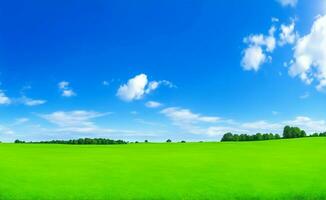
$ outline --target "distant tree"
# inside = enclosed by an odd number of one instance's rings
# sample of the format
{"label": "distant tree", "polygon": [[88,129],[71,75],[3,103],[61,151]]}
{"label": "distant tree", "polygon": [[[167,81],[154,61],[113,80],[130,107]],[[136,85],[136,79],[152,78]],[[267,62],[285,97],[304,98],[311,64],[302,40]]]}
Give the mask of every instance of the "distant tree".
{"label": "distant tree", "polygon": [[281,136],[279,134],[275,134],[274,138],[277,139],[281,139]]}
{"label": "distant tree", "polygon": [[27,142],[23,141],[17,139],[13,142],[16,143],[25,143]]}
{"label": "distant tree", "polygon": [[285,126],[283,132],[283,138],[293,138],[306,137],[306,133],[305,131],[300,129],[301,128],[295,127]]}
{"label": "distant tree", "polygon": [[186,143],[186,141],[182,140],[181,143]]}
{"label": "distant tree", "polygon": [[263,140],[269,140],[269,134],[265,134],[267,133],[263,134]]}
{"label": "distant tree", "polygon": [[259,141],[264,139],[262,134],[260,133],[258,133],[254,136],[255,140]]}
{"label": "distant tree", "polygon": [[233,141],[240,141],[240,136],[238,134],[234,134],[233,137]]}
{"label": "distant tree", "polygon": [[264,134],[258,133],[254,135],[242,134],[239,135],[230,133],[225,133],[227,134],[224,134],[221,140],[221,142],[234,141],[253,141],[268,140],[281,139],[280,135],[271,133],[266,133]]}
{"label": "distant tree", "polygon": [[169,139],[165,141],[168,143],[171,143],[172,141],[173,140]]}
{"label": "distant tree", "polygon": [[140,143],[137,141],[135,141],[135,143]]}
{"label": "distant tree", "polygon": [[143,141],[146,143],[148,143],[148,140]]}
{"label": "distant tree", "polygon": [[322,137],[326,137],[326,132],[322,133],[320,133],[319,136]]}
{"label": "distant tree", "polygon": [[55,140],[49,141],[33,142],[30,143],[37,143],[54,144],[65,144],[82,145],[103,145],[120,144],[127,144],[128,142],[121,140],[115,140],[100,138],[78,138],[80,139],[66,140]]}
{"label": "distant tree", "polygon": [[269,140],[271,140],[275,139],[275,135],[271,133],[269,135]]}
{"label": "distant tree", "polygon": [[306,137],[307,135],[305,131],[303,130],[301,130],[299,138],[300,137]]}
{"label": "distant tree", "polygon": [[221,140],[223,142],[230,141],[234,141],[233,134],[229,132],[229,133],[224,134]]}

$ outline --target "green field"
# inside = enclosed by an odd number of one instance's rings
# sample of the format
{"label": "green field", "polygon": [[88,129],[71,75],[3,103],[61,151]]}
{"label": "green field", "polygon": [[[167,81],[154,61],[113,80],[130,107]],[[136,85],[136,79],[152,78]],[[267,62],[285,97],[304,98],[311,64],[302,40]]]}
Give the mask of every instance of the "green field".
{"label": "green field", "polygon": [[316,199],[326,199],[326,138],[302,138],[304,139],[281,140],[254,142],[220,143],[187,143],[137,144],[102,146],[89,146],[42,144],[0,144],[0,199],[159,199]]}

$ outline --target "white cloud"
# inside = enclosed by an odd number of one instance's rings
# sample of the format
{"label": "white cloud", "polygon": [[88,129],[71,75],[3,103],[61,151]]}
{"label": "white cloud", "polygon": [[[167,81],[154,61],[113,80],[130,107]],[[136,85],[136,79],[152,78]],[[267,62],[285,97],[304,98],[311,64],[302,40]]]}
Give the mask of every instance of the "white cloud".
{"label": "white cloud", "polygon": [[15,132],[9,128],[5,126],[1,125],[0,126],[0,134],[11,135],[15,134]]}
{"label": "white cloud", "polygon": [[40,115],[42,118],[47,120],[47,121],[60,127],[60,128],[55,131],[62,132],[67,132],[88,133],[109,132],[112,130],[110,129],[102,129],[97,126],[92,120],[109,114],[111,113],[101,113],[92,111],[76,110],[77,111],[73,111],[67,112],[62,111],[52,112],[54,113]]}
{"label": "white cloud", "polygon": [[63,90],[62,95],[62,96],[67,97],[69,97],[76,96],[75,92],[73,90],[69,89],[67,90]]}
{"label": "white cloud", "polygon": [[71,97],[76,96],[76,94],[70,86],[70,83],[66,81],[63,81],[59,83],[58,86],[61,92],[63,92],[60,94],[64,97]]}
{"label": "white cloud", "polygon": [[103,81],[102,84],[105,86],[109,86],[111,84],[107,81]]}
{"label": "white cloud", "polygon": [[268,56],[267,53],[272,53],[274,50],[276,46],[276,40],[274,36],[276,29],[273,25],[269,30],[269,34],[270,35],[266,36],[262,34],[255,35],[251,35],[245,38],[244,39],[244,43],[249,45],[248,46],[243,52],[243,57],[241,63],[242,67],[243,65],[244,70],[251,70],[258,71],[261,65],[269,60],[271,60],[271,56]]}
{"label": "white cloud", "polygon": [[266,56],[263,52],[262,48],[258,46],[252,46],[244,50],[244,56],[242,60],[242,65],[245,70],[251,70],[258,71],[260,67],[266,60]]}
{"label": "white cloud", "polygon": [[22,98],[18,100],[21,103],[27,106],[34,106],[41,105],[46,103],[46,100],[34,99],[33,99],[23,96]]}
{"label": "white cloud", "polygon": [[201,122],[205,122],[210,123],[218,122],[220,119],[219,117],[205,116],[200,115],[202,114],[197,114],[193,113],[189,110],[176,107],[172,107],[164,109],[160,112],[169,118],[174,122],[177,124],[184,123],[193,124]]}
{"label": "white cloud", "polygon": [[68,87],[69,87],[69,82],[63,81],[58,84],[59,88],[60,89],[64,90],[65,89]]}
{"label": "white cloud", "polygon": [[285,7],[286,6],[288,6],[295,7],[298,1],[299,0],[277,0],[281,5]]}
{"label": "white cloud", "polygon": [[297,126],[304,130],[308,133],[321,132],[325,132],[326,130],[326,121],[324,120],[314,120],[308,117],[304,116],[298,116],[293,120],[287,121],[282,124],[287,124],[293,126]]}
{"label": "white cloud", "polygon": [[57,111],[52,113],[39,115],[40,117],[57,126],[58,127],[52,128],[40,129],[40,133],[41,132],[45,134],[50,134],[55,137],[58,137],[58,133],[65,135],[69,135],[69,138],[75,137],[76,135],[79,137],[107,137],[108,134],[113,134],[110,136],[119,137],[128,135],[130,136],[134,136],[138,135],[145,134],[144,132],[134,131],[135,130],[113,129],[109,128],[101,127],[97,124],[96,125],[95,119],[111,114],[112,113],[102,113],[91,111],[79,110],[71,111],[67,112],[63,111]]}
{"label": "white cloud", "polygon": [[287,125],[293,126],[297,126],[304,130],[309,134],[316,132],[326,132],[326,120],[314,120],[308,117],[299,116],[292,120],[286,120],[278,122],[272,122],[261,120],[250,122],[237,122],[233,120],[227,120],[217,117],[205,116],[191,112],[191,110],[174,107],[169,108],[163,109],[160,113],[165,115],[169,119],[172,121],[172,124],[180,128],[180,130],[187,132],[185,133],[204,135],[211,136],[221,136],[228,132],[232,132],[238,134],[255,134],[259,132],[262,133],[274,133],[283,134],[283,128]]}
{"label": "white cloud", "polygon": [[7,96],[6,95],[3,91],[0,90],[0,105],[7,105],[12,103],[12,100]]}
{"label": "white cloud", "polygon": [[295,45],[294,61],[289,70],[290,75],[294,77],[297,76],[303,81],[307,84],[311,84],[312,82],[317,81],[318,83],[316,87],[317,90],[322,91],[325,89],[326,83],[326,15],[324,16],[319,16],[315,21],[311,29],[310,33],[298,39]]}
{"label": "white cloud", "polygon": [[282,24],[280,28],[281,33],[280,33],[279,37],[280,37],[279,45],[282,46],[286,44],[294,44],[298,36],[298,35],[295,31],[295,22],[294,20],[290,23],[292,24],[286,25]]}
{"label": "white cloud", "polygon": [[129,80],[127,84],[121,85],[118,90],[117,95],[120,98],[125,101],[131,101],[141,99],[145,93],[145,88],[148,83],[147,75],[143,74],[140,74]]}
{"label": "white cloud", "polygon": [[78,110],[76,111],[65,112],[63,111],[58,111],[53,113],[41,115],[41,117],[47,120],[52,123],[62,127],[73,126],[86,126],[90,124],[91,124],[90,120],[96,118],[106,115],[104,113],[100,113],[91,111]]}
{"label": "white cloud", "polygon": [[149,82],[146,74],[140,74],[129,80],[128,81],[127,83],[120,86],[117,92],[117,96],[121,99],[128,102],[135,100],[138,100],[144,97],[145,95],[150,93],[156,90],[160,85],[164,85],[170,87],[174,87],[174,85],[170,82],[165,80],[159,81],[153,81]]}
{"label": "white cloud", "polygon": [[298,98],[302,99],[306,99],[310,97],[310,94],[307,92],[305,93]]}
{"label": "white cloud", "polygon": [[277,132],[281,130],[281,129],[285,126],[279,123],[271,123],[261,120],[262,121],[250,122],[249,122],[241,124],[242,125],[240,126],[249,131],[262,132]]}
{"label": "white cloud", "polygon": [[145,106],[149,108],[156,108],[162,106],[162,104],[158,102],[154,101],[149,101],[147,102],[146,102]]}
{"label": "white cloud", "polygon": [[15,122],[10,126],[17,126],[28,122],[29,120],[29,118],[19,118],[15,120]]}
{"label": "white cloud", "polygon": [[159,113],[163,114],[172,121],[173,125],[177,126],[188,133],[197,134],[206,134],[208,130],[203,130],[201,124],[214,123],[215,123],[219,122],[220,118],[219,117],[209,116],[205,116],[191,112],[189,109],[184,109],[176,107],[172,107],[164,109]]}

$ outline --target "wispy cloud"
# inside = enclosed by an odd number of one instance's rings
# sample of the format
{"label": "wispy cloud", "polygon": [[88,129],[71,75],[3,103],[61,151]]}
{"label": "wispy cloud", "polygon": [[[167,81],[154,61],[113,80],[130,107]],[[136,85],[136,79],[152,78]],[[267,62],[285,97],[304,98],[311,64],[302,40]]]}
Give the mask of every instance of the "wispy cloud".
{"label": "wispy cloud", "polygon": [[25,96],[21,97],[19,100],[18,98],[18,102],[27,106],[36,106],[44,104],[48,101],[44,100],[38,99],[32,99]]}
{"label": "wispy cloud", "polygon": [[298,0],[277,0],[277,2],[279,2],[282,6],[286,7],[285,6],[295,7],[297,4]]}
{"label": "wispy cloud", "polygon": [[307,92],[305,93],[298,98],[302,99],[306,99],[310,97],[310,94]]}
{"label": "wispy cloud", "polygon": [[153,101],[149,101],[147,102],[146,102],[145,106],[149,108],[157,108],[162,106],[163,105],[159,102]]}
{"label": "wispy cloud", "polygon": [[74,91],[70,86],[70,83],[66,81],[60,81],[62,82],[58,83],[59,90],[61,91],[61,95],[64,97],[72,97],[77,95]]}
{"label": "wispy cloud", "polygon": [[0,105],[7,105],[12,103],[12,100],[3,92],[5,91],[0,90]]}

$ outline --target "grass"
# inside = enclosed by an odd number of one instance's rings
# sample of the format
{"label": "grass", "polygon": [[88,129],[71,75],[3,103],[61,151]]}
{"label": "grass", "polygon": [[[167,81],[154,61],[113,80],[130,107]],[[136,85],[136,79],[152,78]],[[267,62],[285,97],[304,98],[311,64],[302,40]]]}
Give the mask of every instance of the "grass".
{"label": "grass", "polygon": [[0,144],[0,199],[114,199],[233,199],[326,199],[326,138],[305,138],[301,139],[254,142],[222,143],[208,143],[134,144],[110,146],[85,146],[38,144]]}

